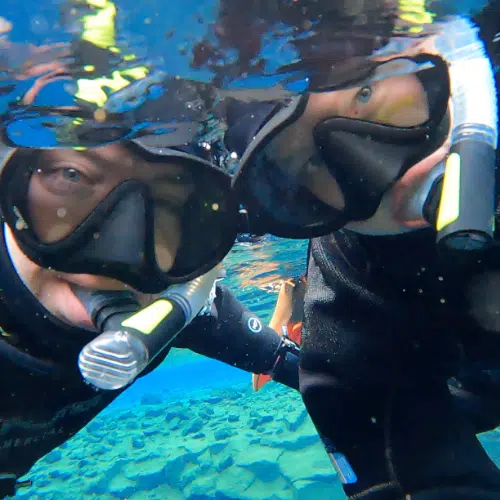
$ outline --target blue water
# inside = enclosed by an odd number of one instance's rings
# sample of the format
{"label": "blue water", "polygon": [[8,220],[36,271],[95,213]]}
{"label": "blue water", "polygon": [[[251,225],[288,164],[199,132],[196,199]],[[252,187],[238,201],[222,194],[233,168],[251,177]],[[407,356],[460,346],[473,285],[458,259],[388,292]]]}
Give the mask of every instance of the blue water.
{"label": "blue water", "polygon": [[[321,6],[325,12],[334,8],[328,0],[314,2],[316,14],[307,14],[307,10],[293,15],[288,22],[281,22],[270,14],[273,9],[258,8],[259,2],[249,2],[246,9],[233,9],[241,0],[185,0],[180,2],[153,0],[138,2],[131,0],[113,0],[117,10],[115,27],[116,37],[115,43],[125,55],[134,54],[136,59],[126,67],[137,67],[138,62],[149,64],[153,71],[164,73],[166,78],[182,78],[207,83],[216,82],[219,88],[235,89],[276,89],[278,85],[297,93],[308,89],[313,71],[302,53],[319,54],[340,50],[330,36],[337,27],[332,16],[321,16]],[[82,2],[71,0],[56,0],[46,2],[3,0],[0,7],[0,17],[13,24],[9,35],[0,34],[0,89],[4,79],[7,84],[13,78],[11,73],[6,74],[3,59],[10,60],[9,66],[18,72],[21,61],[32,61],[29,45],[46,47],[55,44],[67,44],[81,35],[82,16],[88,12],[81,8]],[[450,13],[473,13],[486,4],[484,0],[464,0],[460,2],[428,2],[441,16]],[[237,36],[220,38],[221,34],[230,30],[220,22],[220,14],[227,4],[237,13],[234,20],[246,30],[244,37],[252,36],[252,40],[239,40]],[[195,64],[202,40],[216,50],[218,55]],[[276,7],[289,16],[295,2],[276,1]],[[123,69],[126,63],[114,64],[99,75],[109,77],[114,69]],[[305,40],[312,45],[308,49],[299,51],[294,43],[299,40],[303,46]],[[92,60],[84,60],[79,63],[84,67],[93,64]],[[247,46],[256,46],[255,51],[245,52]],[[314,33],[324,33],[323,37],[313,38]],[[67,63],[67,58],[60,56],[61,64]],[[360,55],[367,55],[366,50],[360,48]],[[373,37],[377,36],[375,27]]]}

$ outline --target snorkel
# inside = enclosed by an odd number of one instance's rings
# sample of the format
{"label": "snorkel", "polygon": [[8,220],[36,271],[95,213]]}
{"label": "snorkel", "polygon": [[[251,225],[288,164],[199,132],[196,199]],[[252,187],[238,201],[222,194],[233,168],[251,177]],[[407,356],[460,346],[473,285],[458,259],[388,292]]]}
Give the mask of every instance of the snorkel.
{"label": "snorkel", "polygon": [[95,326],[101,334],[85,346],[80,353],[78,365],[84,380],[90,385],[98,389],[109,390],[121,389],[131,383],[163,350],[171,345],[179,333],[201,312],[210,307],[214,297],[214,282],[221,277],[221,267],[217,266],[209,272],[189,282],[171,286],[147,307],[139,310],[139,305],[130,292],[93,292],[75,287],[75,292],[86,308]]}
{"label": "snorkel", "polygon": [[438,165],[430,175],[431,187],[427,181],[421,188],[419,196],[425,196],[421,214],[437,231],[437,243],[439,248],[458,250],[482,250],[493,240],[495,207],[495,152],[497,145],[497,99],[492,65],[478,36],[478,30],[469,19],[457,18],[444,25],[444,31],[436,40],[436,49],[449,65],[452,115],[451,147],[444,165]]}

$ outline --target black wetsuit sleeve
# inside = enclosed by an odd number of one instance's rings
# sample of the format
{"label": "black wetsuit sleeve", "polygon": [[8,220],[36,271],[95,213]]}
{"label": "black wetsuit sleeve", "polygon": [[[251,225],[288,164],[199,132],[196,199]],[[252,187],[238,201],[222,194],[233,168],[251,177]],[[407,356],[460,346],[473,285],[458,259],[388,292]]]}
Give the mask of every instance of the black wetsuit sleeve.
{"label": "black wetsuit sleeve", "polygon": [[[183,331],[176,342],[176,347],[186,348],[203,355],[226,363],[249,372],[260,373],[272,373],[279,355],[279,350],[282,340],[276,332],[262,322],[244,306],[239,301],[225,286],[218,285],[214,304],[216,313],[207,317],[198,317],[187,327]],[[291,377],[291,381],[279,381],[292,387],[299,385]]]}

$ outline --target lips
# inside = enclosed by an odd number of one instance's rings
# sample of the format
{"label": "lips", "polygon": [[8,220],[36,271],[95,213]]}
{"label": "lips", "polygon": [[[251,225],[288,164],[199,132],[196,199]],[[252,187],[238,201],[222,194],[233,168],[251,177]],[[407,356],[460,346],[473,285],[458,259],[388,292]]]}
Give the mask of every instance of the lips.
{"label": "lips", "polygon": [[71,311],[71,316],[65,315],[64,319],[69,323],[78,327],[86,329],[91,331],[95,331],[95,327],[86,308],[77,296],[72,287],[74,285],[93,291],[99,290],[110,291],[115,291],[130,290],[130,287],[118,281],[109,278],[84,274],[69,274],[56,272],[57,278],[64,283],[66,287],[65,294],[65,306],[63,310]]}
{"label": "lips", "polygon": [[65,319],[71,323],[86,329],[95,330],[94,325],[85,307],[77,296],[72,287],[74,285],[92,291],[122,291],[127,290],[132,292],[140,304],[144,307],[153,301],[157,295],[143,294],[121,282],[110,278],[85,274],[70,274],[57,272],[56,274],[59,280],[63,281],[67,286],[68,307],[71,311],[71,318],[67,317]]}
{"label": "lips", "polygon": [[71,325],[86,329],[86,330],[95,331],[95,327],[85,307],[73,291],[69,282],[64,282],[67,288],[65,291],[65,306],[64,310],[71,311],[71,317],[68,315],[64,315],[63,319]]}

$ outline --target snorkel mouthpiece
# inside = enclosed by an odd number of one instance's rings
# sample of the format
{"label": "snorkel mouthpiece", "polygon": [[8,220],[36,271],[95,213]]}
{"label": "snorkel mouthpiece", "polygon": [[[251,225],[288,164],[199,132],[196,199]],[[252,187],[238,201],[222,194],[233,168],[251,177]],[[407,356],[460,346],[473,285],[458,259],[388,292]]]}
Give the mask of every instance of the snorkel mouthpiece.
{"label": "snorkel mouthpiece", "polygon": [[445,163],[445,173],[437,178],[425,204],[424,217],[437,229],[437,245],[446,249],[463,250],[481,250],[493,240],[495,207],[495,153],[498,135],[497,124],[497,99],[493,69],[482,42],[478,37],[478,29],[466,18],[457,18],[444,25],[444,32],[436,41],[436,48],[449,65],[453,128],[451,134],[451,148]]}
{"label": "snorkel mouthpiece", "polygon": [[[171,286],[146,308],[139,310],[139,304],[131,302],[130,297],[122,292],[94,292],[86,294],[76,290],[78,296],[87,309],[96,327],[102,333],[81,350],[78,361],[80,372],[87,383],[99,389],[110,390],[121,389],[129,384],[166,348],[170,346],[177,336],[196,316],[205,306],[216,280],[220,277],[221,270],[219,265],[207,273],[189,282]],[[123,298],[123,308],[119,305]],[[122,293],[121,298],[114,295]],[[138,311],[131,314],[131,309]]]}

